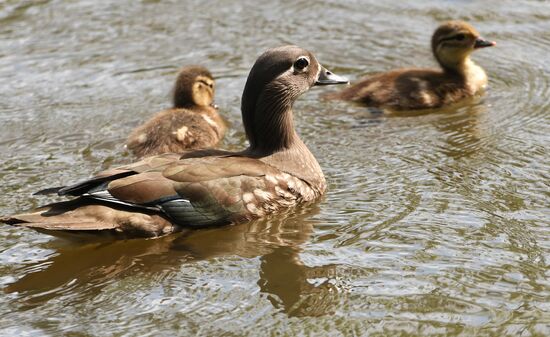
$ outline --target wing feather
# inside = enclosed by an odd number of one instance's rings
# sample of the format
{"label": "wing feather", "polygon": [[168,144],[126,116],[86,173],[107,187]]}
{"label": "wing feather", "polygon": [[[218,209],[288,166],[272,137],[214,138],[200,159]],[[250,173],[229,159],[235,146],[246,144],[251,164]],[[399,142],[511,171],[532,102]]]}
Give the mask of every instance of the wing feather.
{"label": "wing feather", "polygon": [[144,234],[155,236],[168,233],[184,226],[200,227],[238,222],[259,217],[281,208],[290,206],[300,200],[302,194],[297,186],[304,183],[259,160],[245,157],[224,155],[207,157],[196,157],[192,156],[182,159],[180,155],[170,154],[147,158],[139,162],[102,172],[89,180],[61,189],[59,194],[67,194],[81,197],[72,201],[61,203],[55,203],[32,213],[18,215],[0,220],[9,223],[46,230],[88,231],[108,229],[118,232]]}

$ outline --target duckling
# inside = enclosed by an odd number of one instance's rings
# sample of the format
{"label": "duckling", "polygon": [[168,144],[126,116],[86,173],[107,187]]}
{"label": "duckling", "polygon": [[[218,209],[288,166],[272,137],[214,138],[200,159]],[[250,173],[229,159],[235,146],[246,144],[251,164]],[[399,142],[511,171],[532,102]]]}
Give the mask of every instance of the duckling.
{"label": "duckling", "polygon": [[461,21],[448,21],[439,26],[435,31],[431,39],[432,52],[442,69],[423,69],[411,68],[399,69],[374,75],[363,79],[340,92],[328,94],[327,98],[358,102],[371,107],[389,108],[391,110],[403,110],[437,108],[456,102],[466,97],[474,96],[485,88],[487,84],[487,76],[484,70],[470,59],[470,54],[475,50],[496,45],[495,42],[485,40],[480,35],[471,25]]}
{"label": "duckling", "polygon": [[201,66],[188,66],[181,69],[177,78],[173,91],[173,107],[158,113],[145,123],[133,130],[126,142],[127,148],[136,156],[141,157],[170,152],[181,152],[188,149],[195,149],[213,147],[222,139],[226,130],[226,125],[218,113],[214,103],[215,83],[211,73],[205,68]]}
{"label": "duckling", "polygon": [[[347,84],[347,80],[328,71],[322,67],[311,52],[296,46],[284,46],[268,50],[260,56],[250,71],[242,96],[241,106],[243,122],[250,147],[240,152],[213,150],[188,151],[182,154],[170,153],[148,157],[135,163],[105,171],[86,181],[58,189],[58,195],[77,197],[69,201],[53,203],[29,213],[0,218],[0,222],[32,228],[52,234],[63,233],[108,233],[126,237],[155,237],[190,228],[237,223],[261,217],[299,204],[316,200],[325,192],[326,184],[322,170],[314,156],[300,138],[294,128],[292,107],[296,99],[315,85]],[[45,193],[55,189],[47,189]]]}

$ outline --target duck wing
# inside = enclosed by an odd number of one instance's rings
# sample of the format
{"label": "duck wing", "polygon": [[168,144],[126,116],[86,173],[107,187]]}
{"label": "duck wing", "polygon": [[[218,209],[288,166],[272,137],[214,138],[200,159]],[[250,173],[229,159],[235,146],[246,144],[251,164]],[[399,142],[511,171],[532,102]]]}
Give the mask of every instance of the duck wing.
{"label": "duck wing", "polygon": [[246,157],[221,155],[178,159],[182,156],[161,156],[103,172],[86,181],[60,189],[59,194],[79,197],[72,201],[48,205],[31,213],[22,214],[0,219],[3,222],[48,230],[88,231],[95,230],[111,230],[143,236],[157,236],[180,230],[185,227],[199,227],[240,222],[261,216],[304,200],[311,200],[315,195],[308,184],[259,160]]}
{"label": "duck wing", "polygon": [[282,191],[280,199],[291,197],[287,180],[298,180],[259,160],[240,156],[222,157],[209,157],[181,159],[169,165],[165,165],[140,173],[100,182],[91,188],[85,183],[71,190],[72,195],[79,190],[80,196],[141,209],[156,210],[164,214],[174,223],[181,226],[208,226],[236,222],[263,215],[262,209],[267,201],[276,201],[275,194],[276,186]]}
{"label": "duck wing", "polygon": [[66,195],[78,196],[90,189],[106,181],[109,181],[151,170],[158,169],[164,166],[170,165],[181,158],[183,154],[170,153],[155,156],[147,157],[137,162],[115,168],[102,171],[98,173],[93,177],[87,180],[79,182],[75,184],[67,186],[52,187],[44,189],[34,193],[34,195],[43,195],[54,194],[56,193],[61,196]]}

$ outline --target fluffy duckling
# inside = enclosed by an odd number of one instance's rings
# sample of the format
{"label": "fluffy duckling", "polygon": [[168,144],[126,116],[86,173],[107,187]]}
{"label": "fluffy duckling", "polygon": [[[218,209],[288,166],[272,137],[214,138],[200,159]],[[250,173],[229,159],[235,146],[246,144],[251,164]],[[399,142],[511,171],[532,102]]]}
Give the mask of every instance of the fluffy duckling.
{"label": "fluffy duckling", "polygon": [[[178,154],[171,153],[148,157],[136,163],[105,171],[86,181],[56,190],[59,195],[77,197],[72,200],[50,204],[33,212],[0,218],[0,222],[32,228],[50,233],[111,233],[126,237],[139,236],[160,236],[188,228],[237,223],[260,217],[306,202],[315,200],[325,192],[326,182],[318,162],[300,138],[294,128],[292,107],[296,99],[315,85],[346,83],[348,80],[331,73],[321,66],[312,53],[296,46],[285,46],[269,50],[262,54],[251,69],[243,92],[241,106],[243,122],[250,147],[240,152],[228,152],[216,150],[201,150]],[[55,192],[49,188],[46,192]]]}
{"label": "fluffy duckling", "polygon": [[214,102],[215,84],[212,75],[206,68],[199,66],[189,66],[181,69],[173,90],[173,108],[158,113],[144,124],[134,129],[128,138],[126,144],[127,148],[136,156],[141,157],[171,152],[181,152],[185,150],[213,147],[222,139],[226,130],[226,125],[218,113]]}
{"label": "fluffy duckling", "polygon": [[486,87],[487,83],[487,77],[483,69],[470,59],[470,54],[477,49],[494,46],[495,42],[485,40],[480,35],[471,25],[461,21],[449,21],[439,26],[433,34],[431,44],[433,54],[442,69],[423,69],[411,68],[399,69],[374,75],[363,79],[340,92],[327,95],[327,98],[359,102],[372,107],[388,108],[394,110],[424,109],[441,107],[474,95]]}

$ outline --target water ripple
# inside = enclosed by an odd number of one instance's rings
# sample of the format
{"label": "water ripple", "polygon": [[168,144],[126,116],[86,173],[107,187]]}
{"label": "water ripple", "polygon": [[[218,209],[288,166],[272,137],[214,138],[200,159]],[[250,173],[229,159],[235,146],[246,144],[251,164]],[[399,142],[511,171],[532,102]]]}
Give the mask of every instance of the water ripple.
{"label": "water ripple", "polygon": [[222,146],[239,150],[245,143],[240,116],[240,96],[251,64],[264,48],[291,42],[313,50],[324,66],[353,80],[364,75],[404,66],[435,67],[429,46],[431,33],[440,20],[467,19],[487,38],[498,41],[497,47],[476,52],[473,57],[489,74],[489,88],[485,96],[430,113],[380,115],[354,104],[318,101],[329,88],[315,87],[295,104],[297,130],[319,160],[329,183],[328,194],[319,202],[286,214],[246,225],[186,233],[156,240],[133,240],[117,242],[64,242],[27,230],[4,227],[0,233],[0,334],[85,334],[108,331],[116,335],[156,335],[158,331],[189,335],[257,335],[259,330],[276,335],[548,335],[550,285],[548,268],[550,247],[549,210],[550,63],[547,56],[550,43],[550,5],[543,1],[408,1],[397,3],[369,1],[289,1],[229,2],[220,7],[202,1],[80,2],[46,1],[8,1],[0,4],[0,92],[1,152],[0,175],[2,182],[1,215],[31,208],[47,201],[31,194],[39,189],[78,180],[96,171],[132,160],[121,146],[129,131],[156,111],[166,108],[176,70],[184,64],[199,63],[211,68],[218,80],[216,101],[232,126]]}

